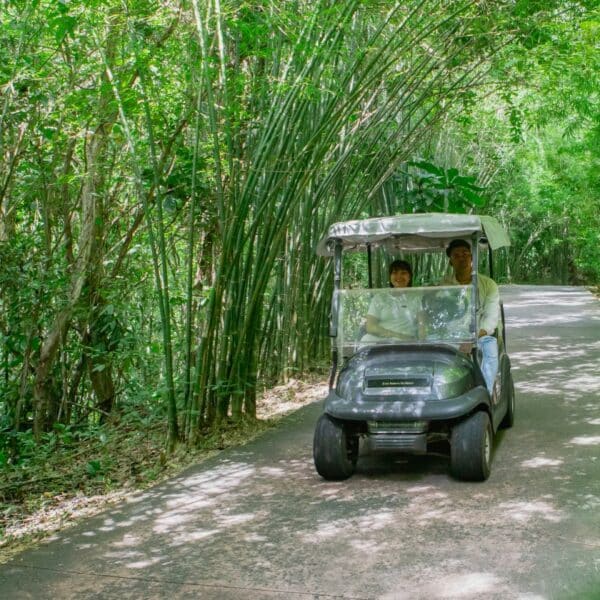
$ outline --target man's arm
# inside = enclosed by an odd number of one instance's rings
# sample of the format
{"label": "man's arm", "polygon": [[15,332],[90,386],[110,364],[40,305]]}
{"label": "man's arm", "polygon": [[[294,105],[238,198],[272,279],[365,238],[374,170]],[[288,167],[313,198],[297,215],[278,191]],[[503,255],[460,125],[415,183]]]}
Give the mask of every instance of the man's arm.
{"label": "man's arm", "polygon": [[500,309],[500,303],[499,290],[497,285],[492,279],[481,279],[482,284],[480,289],[481,299],[480,297],[481,307],[481,312],[479,322],[480,329],[479,334],[479,338],[483,335],[493,335],[494,332],[498,325]]}

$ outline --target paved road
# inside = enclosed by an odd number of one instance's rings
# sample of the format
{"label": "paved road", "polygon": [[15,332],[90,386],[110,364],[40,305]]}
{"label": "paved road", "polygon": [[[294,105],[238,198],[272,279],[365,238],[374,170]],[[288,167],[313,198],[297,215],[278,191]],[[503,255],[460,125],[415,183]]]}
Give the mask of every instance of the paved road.
{"label": "paved road", "polygon": [[318,401],[288,418],[281,427],[240,449],[229,451],[128,502],[65,532],[40,548],[25,553],[0,568],[0,598],[189,598],[228,599],[318,598],[587,600],[600,598],[600,374],[600,303],[582,288],[512,287],[504,289],[511,354],[519,404],[515,427],[497,438],[492,474],[487,483],[459,483],[448,476],[448,460],[441,456],[406,459],[360,456],[357,475],[343,484],[321,481],[313,470],[311,455],[312,430],[321,408]]}

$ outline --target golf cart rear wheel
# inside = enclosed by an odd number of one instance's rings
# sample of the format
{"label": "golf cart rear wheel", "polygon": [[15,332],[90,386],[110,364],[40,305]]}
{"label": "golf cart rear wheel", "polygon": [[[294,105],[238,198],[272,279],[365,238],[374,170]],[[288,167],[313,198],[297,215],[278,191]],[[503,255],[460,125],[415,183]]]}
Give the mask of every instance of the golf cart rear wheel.
{"label": "golf cart rear wheel", "polygon": [[490,475],[493,434],[490,420],[486,411],[478,411],[453,427],[451,437],[451,471],[456,478],[469,481],[485,481]]}
{"label": "golf cart rear wheel", "polygon": [[343,480],[349,478],[354,472],[358,456],[358,435],[349,435],[345,424],[325,414],[319,418],[315,430],[313,444],[313,455],[315,467],[320,476],[328,480]]}
{"label": "golf cart rear wheel", "polygon": [[515,413],[515,393],[514,384],[513,380],[512,375],[509,371],[504,389],[506,390],[506,394],[507,410],[503,419],[500,425],[501,428],[508,428],[512,427],[514,423]]}

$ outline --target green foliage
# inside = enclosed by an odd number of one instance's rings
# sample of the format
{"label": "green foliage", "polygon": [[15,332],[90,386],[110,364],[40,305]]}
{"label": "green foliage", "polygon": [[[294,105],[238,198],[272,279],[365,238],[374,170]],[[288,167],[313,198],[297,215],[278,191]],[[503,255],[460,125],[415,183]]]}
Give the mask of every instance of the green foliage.
{"label": "green foliage", "polygon": [[[507,153],[509,158],[494,181],[495,209],[502,213],[512,232],[514,242],[509,261],[510,275],[518,281],[531,281],[596,284],[600,275],[600,258],[597,241],[599,196],[597,175],[599,151],[597,126],[600,116],[600,99],[598,94],[600,59],[596,47],[600,21],[598,6],[582,3],[568,6],[561,19],[544,23],[546,36],[524,52],[502,57],[511,68],[516,64],[520,78],[518,85],[503,93],[508,108],[513,142],[519,142],[520,146]],[[503,142],[499,135],[497,147]]]}
{"label": "green foliage", "polygon": [[413,181],[412,189],[407,194],[408,201],[415,206],[429,211],[450,212],[466,212],[474,207],[481,207],[484,203],[484,198],[477,193],[485,190],[476,184],[476,177],[460,175],[458,169],[454,168],[445,169],[427,161],[408,161],[408,165],[415,168],[416,173],[406,173]]}
{"label": "green foliage", "polygon": [[86,465],[86,470],[87,474],[91,477],[96,477],[102,473],[102,466],[99,460],[90,460]]}
{"label": "green foliage", "polygon": [[599,226],[598,209],[600,203],[598,169],[600,159],[597,153],[591,152],[587,137],[580,134],[574,137],[565,138],[561,130],[556,128],[547,128],[534,137],[518,151],[502,193],[498,200],[499,209],[506,215],[515,243],[512,252],[514,262],[513,275],[516,280],[550,282],[595,284],[600,278]]}
{"label": "green foliage", "polygon": [[[257,386],[321,364],[328,353],[329,264],[314,259],[315,244],[331,223],[340,219],[429,210],[496,212],[511,229],[515,243],[504,269],[508,278],[597,282],[599,60],[595,41],[600,28],[597,8],[586,2],[438,3],[418,0],[388,6],[379,2],[187,2],[180,5],[142,1],[124,4],[120,1],[20,2],[0,1],[0,50],[0,298],[0,426],[4,432],[0,464],[23,464],[33,456],[32,428],[40,448],[74,448],[116,414],[136,429],[168,417],[189,441],[230,418],[253,417]],[[105,477],[111,469],[100,455],[88,457],[102,467],[89,474]],[[349,274],[360,279],[362,265],[349,260]]]}

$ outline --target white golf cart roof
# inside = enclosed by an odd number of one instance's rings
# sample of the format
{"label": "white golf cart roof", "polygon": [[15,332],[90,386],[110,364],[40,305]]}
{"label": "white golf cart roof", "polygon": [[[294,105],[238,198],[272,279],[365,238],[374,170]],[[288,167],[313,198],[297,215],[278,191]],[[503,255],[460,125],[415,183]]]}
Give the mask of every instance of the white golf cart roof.
{"label": "white golf cart roof", "polygon": [[366,251],[368,243],[371,247],[383,246],[390,250],[423,251],[444,250],[452,239],[461,238],[469,238],[480,231],[492,250],[511,244],[508,236],[496,218],[482,215],[453,214],[443,213],[422,213],[348,221],[332,224],[326,236],[317,244],[317,254],[323,256],[332,256],[336,239],[341,242],[344,251]]}

